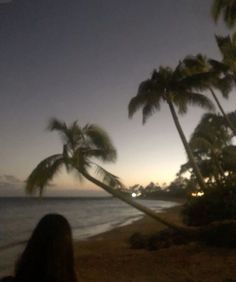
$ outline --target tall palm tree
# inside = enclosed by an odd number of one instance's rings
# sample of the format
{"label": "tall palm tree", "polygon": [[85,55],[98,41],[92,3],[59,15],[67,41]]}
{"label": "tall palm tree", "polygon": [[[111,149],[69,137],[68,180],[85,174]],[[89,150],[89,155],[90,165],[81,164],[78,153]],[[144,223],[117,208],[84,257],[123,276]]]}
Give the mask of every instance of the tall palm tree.
{"label": "tall palm tree", "polygon": [[198,181],[200,187],[204,190],[206,189],[206,185],[199,169],[196,163],[190,147],[187,141],[181,126],[176,112],[175,107],[178,109],[179,114],[186,114],[188,105],[196,105],[209,110],[215,109],[213,105],[209,99],[200,93],[205,87],[205,81],[206,77],[205,74],[200,74],[187,76],[183,68],[183,64],[180,62],[174,70],[168,67],[160,67],[158,71],[154,70],[151,78],[144,81],[140,84],[137,95],[130,100],[128,108],[130,119],[136,111],[142,107],[143,123],[156,111],[160,110],[161,104],[163,102],[168,104],[170,111],[179,134]]}
{"label": "tall palm tree", "polygon": [[183,61],[185,68],[187,74],[194,74],[207,72],[211,75],[211,79],[206,80],[206,87],[210,92],[221,113],[232,132],[236,135],[236,128],[235,128],[225,112],[214,90],[215,89],[221,92],[221,93],[224,98],[228,98],[229,93],[232,89],[234,82],[233,75],[229,71],[229,67],[225,63],[221,62],[211,59],[207,59],[207,57],[202,55],[203,54],[199,54],[195,56],[186,56]]}
{"label": "tall palm tree", "polygon": [[[81,128],[76,121],[68,126],[63,122],[57,119],[52,119],[49,124],[48,130],[53,131],[58,131],[63,140],[63,149],[61,153],[52,155],[41,161],[31,173],[27,179],[25,188],[27,193],[32,194],[37,192],[41,195],[54,176],[60,171],[60,168],[64,166],[68,172],[75,171],[81,178],[85,178],[91,182],[105,190],[107,192],[134,207],[158,221],[171,228],[181,231],[184,229],[165,220],[152,210],[134,201],[119,191],[122,186],[122,184],[116,176],[110,173],[93,161],[96,159],[105,162],[112,162],[116,160],[116,151],[112,142],[108,134],[103,129],[96,125],[92,124],[88,124]],[[101,181],[90,174],[95,171],[102,179]]]}
{"label": "tall palm tree", "polygon": [[212,8],[212,15],[214,20],[217,21],[222,16],[224,21],[229,28],[231,28],[235,25],[236,21],[236,0],[214,0]]}

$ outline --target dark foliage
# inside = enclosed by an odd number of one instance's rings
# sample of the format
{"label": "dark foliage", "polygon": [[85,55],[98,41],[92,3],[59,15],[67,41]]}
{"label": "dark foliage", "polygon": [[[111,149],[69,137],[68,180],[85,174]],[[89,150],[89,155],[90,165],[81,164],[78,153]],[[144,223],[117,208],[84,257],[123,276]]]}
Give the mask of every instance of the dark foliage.
{"label": "dark foliage", "polygon": [[194,232],[184,233],[167,228],[157,233],[146,235],[136,232],[129,238],[129,242],[130,248],[135,249],[145,249],[151,251],[160,250],[158,249],[168,248],[174,245],[182,245],[187,244],[193,242],[197,242],[208,246],[224,248],[236,248],[236,220],[227,220],[229,221],[215,222],[201,228],[197,228]]}
{"label": "dark foliage", "polygon": [[222,186],[213,186],[208,189],[203,197],[194,198],[190,198],[185,205],[183,210],[184,222],[189,225],[198,226],[205,225],[215,221],[230,220],[236,220],[236,181],[229,181],[225,184],[222,184]]}
{"label": "dark foliage", "polygon": [[236,248],[236,222],[234,221],[226,221],[222,222],[216,222],[211,224],[205,229],[200,238],[202,242],[209,246],[223,247],[226,248]]}
{"label": "dark foliage", "polygon": [[168,228],[157,233],[149,235],[144,235],[138,232],[133,234],[129,239],[129,244],[132,249],[146,249],[150,251],[159,250],[157,249],[167,248],[173,245],[178,245],[185,244],[192,240],[192,238],[190,238],[185,234],[183,234],[177,231],[172,230]]}
{"label": "dark foliage", "polygon": [[142,249],[146,248],[147,242],[147,237],[144,235],[138,232],[135,232],[135,233],[131,235],[128,241],[129,244],[132,249]]}

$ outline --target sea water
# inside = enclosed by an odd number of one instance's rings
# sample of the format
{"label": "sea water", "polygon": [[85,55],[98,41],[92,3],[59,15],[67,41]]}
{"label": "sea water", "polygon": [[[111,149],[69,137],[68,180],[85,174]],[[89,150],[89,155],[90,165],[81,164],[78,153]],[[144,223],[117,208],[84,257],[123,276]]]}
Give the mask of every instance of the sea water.
{"label": "sea water", "polygon": [[[23,242],[27,240],[41,217],[48,213],[58,213],[64,215],[71,225],[74,239],[78,239],[83,240],[95,235],[109,230],[113,228],[131,223],[144,215],[141,212],[117,199],[109,197],[105,198],[19,198],[0,198],[0,276],[13,270],[15,260],[22,250],[24,246]],[[137,200],[143,204],[159,213],[165,208],[171,207],[177,204],[173,202],[152,200]]]}

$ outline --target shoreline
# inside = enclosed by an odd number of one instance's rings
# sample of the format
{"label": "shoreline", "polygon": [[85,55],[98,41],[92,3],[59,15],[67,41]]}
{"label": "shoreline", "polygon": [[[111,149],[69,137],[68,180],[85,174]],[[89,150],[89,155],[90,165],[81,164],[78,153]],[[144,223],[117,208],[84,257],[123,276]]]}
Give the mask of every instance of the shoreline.
{"label": "shoreline", "polygon": [[[14,263],[16,259],[21,252],[24,246],[28,239],[28,236],[26,239],[22,239],[18,238],[18,240],[6,243],[4,246],[3,243],[0,247],[1,256],[6,258],[1,262],[0,267],[0,277],[4,275],[11,274],[13,271]],[[108,232],[112,232],[113,230],[117,230],[117,228],[121,228],[134,223],[134,222],[138,221],[143,218],[143,214],[133,216],[131,212],[131,216],[126,218],[124,217],[119,220],[114,221],[114,224],[107,224],[107,226],[103,226],[100,228],[95,227],[95,231],[91,232],[89,231],[87,236],[81,236],[81,234],[76,234],[76,232],[77,228],[73,229],[74,235],[73,241],[75,242],[79,241],[83,242],[90,241],[97,237],[98,235],[98,238],[104,234]],[[167,203],[168,202],[178,202],[173,199],[168,199]],[[169,206],[168,204],[167,207]]]}
{"label": "shoreline", "polygon": [[[154,234],[166,227],[147,216],[144,217],[128,225],[122,226],[91,237],[86,240],[78,240],[74,241],[76,270],[78,274],[78,281],[87,282],[115,282],[119,281],[126,282],[154,282],[158,281],[165,282],[185,282],[197,282],[201,281],[208,282],[222,282],[235,281],[236,273],[236,249],[215,248],[205,246],[198,243],[191,243],[184,245],[173,246],[154,251],[150,251],[143,249],[130,249],[128,242],[129,237],[136,232],[144,234]],[[180,213],[182,205],[164,209],[160,214],[162,217],[177,224],[182,224]]]}
{"label": "shoreline", "polygon": [[[75,245],[77,241],[78,242],[82,242],[92,240],[99,240],[104,236],[112,236],[113,232],[115,232],[120,229],[126,229],[125,227],[129,228],[134,225],[134,226],[140,222],[144,222],[148,220],[154,221],[153,222],[153,223],[157,222],[154,220],[149,216],[143,213],[138,216],[136,216],[132,217],[121,223],[117,224],[117,226],[114,225],[109,229],[100,233],[93,235],[87,237],[83,239],[74,239]],[[156,212],[162,215],[162,214],[168,217],[169,217],[171,213],[171,217],[173,217],[172,213],[174,213],[171,211],[175,211],[175,209],[182,206],[184,202],[184,200],[177,198],[172,198],[166,199],[162,198],[157,200],[158,201],[168,202],[175,203],[175,205],[174,206],[161,208],[161,211]],[[157,199],[145,199],[145,200],[149,201],[154,201]],[[178,219],[178,223],[181,224],[181,221],[179,217]],[[178,218],[174,219],[177,220],[177,219]]]}

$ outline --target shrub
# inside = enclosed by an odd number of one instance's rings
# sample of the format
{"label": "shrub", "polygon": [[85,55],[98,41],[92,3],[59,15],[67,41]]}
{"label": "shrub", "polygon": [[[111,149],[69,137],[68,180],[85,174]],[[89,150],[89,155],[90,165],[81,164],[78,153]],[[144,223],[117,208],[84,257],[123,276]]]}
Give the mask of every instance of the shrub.
{"label": "shrub", "polygon": [[213,186],[208,188],[203,197],[190,198],[185,205],[183,211],[183,216],[185,224],[197,226],[208,224],[214,221],[220,221],[230,219],[236,220],[236,186],[235,182],[229,181],[221,186]]}

